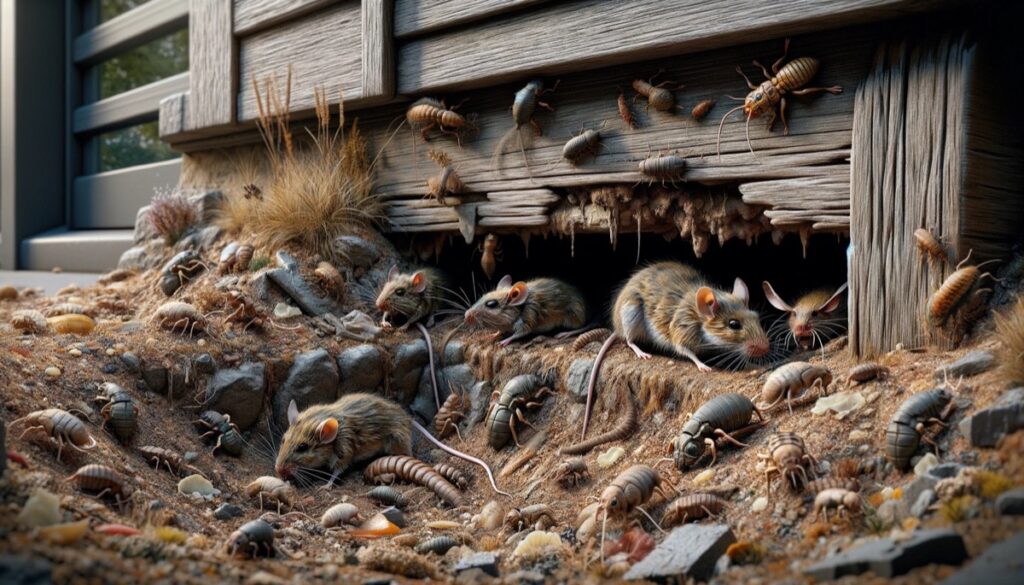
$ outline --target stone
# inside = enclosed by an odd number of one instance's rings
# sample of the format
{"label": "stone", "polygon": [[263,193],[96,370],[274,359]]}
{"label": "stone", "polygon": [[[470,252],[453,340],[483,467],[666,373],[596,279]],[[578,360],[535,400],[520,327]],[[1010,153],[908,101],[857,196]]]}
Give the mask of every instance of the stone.
{"label": "stone", "polygon": [[137,270],[143,270],[147,268],[147,251],[145,246],[135,246],[123,252],[118,262],[118,269]]}
{"label": "stone", "polygon": [[936,494],[934,490],[930,489],[926,489],[917,497],[912,506],[910,511],[911,515],[917,518],[922,518],[928,511],[930,507],[936,500]]}
{"label": "stone", "polygon": [[836,420],[842,420],[863,406],[866,402],[861,392],[851,391],[849,392],[840,392],[819,398],[812,409],[812,414],[824,414],[830,411],[834,412]]}
{"label": "stone", "polygon": [[207,375],[212,374],[216,371],[216,363],[212,355],[208,353],[203,353],[196,357],[194,364],[197,372]]}
{"label": "stone", "polygon": [[996,364],[995,356],[991,352],[978,350],[970,352],[954,362],[943,364],[934,371],[935,380],[939,382],[943,382],[948,379],[954,381],[961,377],[969,377],[980,374],[993,368]]}
{"label": "stone", "polygon": [[[438,393],[442,404],[450,392],[449,388],[454,388],[458,392],[464,392],[475,384],[476,380],[472,368],[467,364],[460,364],[437,370]],[[436,413],[436,409],[433,388],[429,367],[423,367],[417,393],[411,409],[426,420],[432,420]]]}
{"label": "stone", "polygon": [[114,363],[106,363],[101,368],[101,372],[109,375],[117,373],[119,371],[119,367]]}
{"label": "stone", "polygon": [[195,244],[202,249],[209,249],[213,248],[223,233],[223,229],[216,225],[209,225],[204,227],[194,234]]}
{"label": "stone", "polygon": [[924,475],[933,467],[939,464],[938,458],[934,453],[930,452],[922,456],[921,459],[916,462],[913,469],[915,476],[920,477]]}
{"label": "stone", "polygon": [[1004,492],[997,497],[995,504],[998,513],[1002,515],[1011,515],[1015,516],[1024,515],[1024,487],[1019,487]]}
{"label": "stone", "polygon": [[849,435],[849,441],[852,443],[862,443],[870,439],[869,433],[862,430],[856,429],[851,431]]}
{"label": "stone", "polygon": [[240,430],[245,430],[255,425],[262,411],[265,381],[265,367],[261,362],[245,363],[237,368],[221,369],[210,378],[207,385],[203,410],[213,410],[231,416],[232,422],[238,426]]}
{"label": "stone", "polygon": [[768,500],[765,496],[761,496],[754,501],[751,506],[751,512],[757,513],[765,510],[768,506]]}
{"label": "stone", "polygon": [[373,266],[380,257],[380,253],[375,245],[360,237],[349,235],[344,235],[336,238],[333,243],[333,250],[354,269],[359,268],[367,269]]}
{"label": "stone", "polygon": [[291,271],[284,268],[274,268],[266,272],[266,276],[284,292],[306,315],[317,316],[327,313],[340,313],[340,308],[334,300],[320,295],[314,289],[297,271]]}
{"label": "stone", "polygon": [[938,585],[1018,585],[1022,580],[1022,570],[1021,551],[1024,551],[1024,531],[1020,531],[1013,536],[988,548],[965,568],[945,579]]}
{"label": "stone", "polygon": [[486,552],[478,552],[461,557],[455,566],[454,570],[456,574],[473,569],[478,569],[493,577],[499,577],[498,561],[497,557],[494,553]]}
{"label": "stone", "polygon": [[885,525],[894,526],[898,526],[907,515],[906,507],[901,499],[887,499],[879,505],[876,511],[879,518]]}
{"label": "stone", "polygon": [[140,244],[148,240],[155,238],[158,234],[151,224],[148,219],[148,214],[151,206],[147,205],[140,208],[137,212],[134,225],[133,240],[134,244]]}
{"label": "stone", "polygon": [[150,391],[161,395],[165,395],[167,391],[167,368],[159,365],[152,365],[147,363],[142,367],[141,376],[146,388]]}
{"label": "stone", "polygon": [[283,384],[273,395],[273,417],[278,429],[288,429],[287,409],[291,400],[295,401],[300,412],[311,405],[333,402],[338,397],[339,383],[339,376],[336,362],[325,349],[321,348],[300,354],[296,356]]}
{"label": "stone", "polygon": [[960,432],[968,439],[973,447],[994,447],[1002,437],[1024,427],[1024,387],[1019,387],[1007,391],[988,408],[977,412],[964,418],[959,425]]}
{"label": "stone", "polygon": [[463,363],[465,360],[464,344],[460,341],[456,341],[452,340],[444,349],[444,364],[447,366],[451,366]]}
{"label": "stone", "polygon": [[297,272],[300,267],[298,260],[294,258],[294,256],[282,250],[280,250],[275,253],[275,261],[277,265],[291,272]]}
{"label": "stone", "polygon": [[536,571],[528,570],[519,570],[506,576],[503,582],[512,585],[543,585],[547,582],[544,574]]}
{"label": "stone", "polygon": [[216,220],[217,216],[225,201],[225,196],[220,190],[211,190],[193,194],[188,197],[188,201],[195,207],[197,214],[197,222],[204,225],[212,223]]}
{"label": "stone", "polygon": [[898,541],[891,539],[882,539],[869,542],[846,552],[830,556],[824,560],[805,569],[804,573],[818,581],[834,580],[849,575],[858,575],[871,571],[878,577],[887,578],[902,575],[917,567],[932,564],[958,565],[967,559],[967,553],[962,537],[952,529],[919,530],[911,534],[909,539]]}
{"label": "stone", "polygon": [[492,393],[492,385],[487,381],[478,381],[469,390],[470,408],[467,417],[467,431],[475,425],[483,421],[488,409]]}
{"label": "stone", "polygon": [[140,371],[141,361],[137,355],[131,352],[125,352],[119,356],[121,360],[127,370],[132,373]]}
{"label": "stone", "polygon": [[37,558],[4,554],[0,556],[0,583],[7,585],[49,585],[52,581],[52,564],[47,561]]}
{"label": "stone", "polygon": [[373,392],[383,383],[384,367],[384,359],[379,347],[367,344],[349,348],[340,353],[337,359],[337,363],[340,374],[340,394],[344,394],[356,392]]}
{"label": "stone", "polygon": [[234,504],[227,503],[223,503],[214,510],[213,515],[217,520],[223,521],[244,516],[244,511],[241,507]]}
{"label": "stone", "polygon": [[681,581],[688,577],[698,581],[707,581],[713,574],[716,562],[737,539],[728,525],[717,524],[713,525],[687,524],[673,530],[651,553],[630,568],[623,577],[628,580],[649,579]]}
{"label": "stone", "polygon": [[916,502],[923,491],[930,490],[934,490],[940,480],[948,478],[956,477],[963,466],[957,463],[942,463],[931,468],[922,476],[916,478],[904,487],[902,498],[908,502]]}
{"label": "stone", "polygon": [[[590,358],[578,358],[572,362],[567,372],[565,379],[565,386],[575,402],[580,403],[585,403],[587,399],[587,387],[591,371],[595,360]],[[601,386],[600,378],[594,391],[599,393]]]}
{"label": "stone", "polygon": [[391,384],[392,391],[399,397],[399,402],[408,403],[412,401],[418,388],[419,381],[424,367],[428,362],[427,346],[423,339],[418,340],[401,345],[395,350]]}
{"label": "stone", "polygon": [[406,527],[407,523],[401,510],[395,506],[391,506],[386,508],[380,512],[388,521],[400,528]]}

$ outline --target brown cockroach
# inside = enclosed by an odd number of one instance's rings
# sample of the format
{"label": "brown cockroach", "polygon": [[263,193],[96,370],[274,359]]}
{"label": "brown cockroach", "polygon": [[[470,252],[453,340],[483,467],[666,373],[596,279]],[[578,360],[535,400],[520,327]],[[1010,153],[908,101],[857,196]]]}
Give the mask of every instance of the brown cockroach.
{"label": "brown cockroach", "polygon": [[456,171],[451,158],[446,152],[434,149],[428,150],[428,155],[440,168],[439,174],[428,179],[426,196],[435,198],[441,205],[445,205],[447,195],[455,195],[465,191],[466,187]]}
{"label": "brown cockroach", "polygon": [[663,112],[672,111],[675,107],[675,97],[673,91],[679,90],[686,86],[681,85],[677,85],[674,90],[667,89],[663,86],[675,83],[668,81],[661,82],[657,85],[651,85],[655,78],[664,71],[659,71],[647,81],[641,79],[637,79],[632,82],[633,89],[641,96],[647,98],[647,107]]}
{"label": "brown cockroach", "polygon": [[294,488],[284,481],[276,477],[270,476],[261,476],[246,486],[245,491],[250,498],[258,498],[261,511],[264,509],[264,499],[277,505],[277,514],[281,513],[282,505],[288,508],[292,508],[295,497]]}
{"label": "brown cockroach", "polygon": [[658,526],[646,511],[641,508],[656,492],[667,498],[666,493],[662,487],[660,475],[654,468],[644,465],[634,465],[621,473],[603,490],[594,513],[595,522],[598,515],[603,515],[601,544],[602,554],[605,547],[605,528],[608,517],[617,518],[625,518],[635,510],[641,511],[654,525]]}
{"label": "brown cockroach", "polygon": [[180,476],[187,470],[202,475],[202,473],[198,468],[186,463],[180,455],[167,449],[153,446],[142,446],[137,449],[149,462],[154,465],[154,469],[166,468],[171,474]]}
{"label": "brown cockroach", "polygon": [[691,111],[691,116],[693,120],[698,121],[702,119],[709,113],[716,103],[716,100],[712,99],[705,99],[694,106]]}
{"label": "brown cockroach", "polygon": [[27,425],[18,438],[20,439],[30,432],[40,432],[45,434],[50,442],[57,446],[57,459],[60,460],[65,443],[76,450],[84,452],[95,447],[97,443],[94,437],[90,435],[84,423],[69,412],[59,409],[52,408],[32,412],[25,416],[9,423],[8,427],[12,428],[23,421]]}
{"label": "brown cockroach", "polygon": [[109,429],[121,443],[128,443],[134,435],[136,430],[139,408],[134,402],[131,395],[122,387],[114,383],[107,382],[100,385],[101,394],[95,397],[95,401],[103,403],[101,411],[104,421],[104,427]]}
{"label": "brown cockroach", "polygon": [[59,303],[43,310],[44,317],[54,317],[75,314],[92,316],[87,308],[77,303],[63,302],[65,303]]}
{"label": "brown cockroach", "polygon": [[462,439],[458,424],[466,417],[466,410],[469,405],[469,401],[465,395],[461,393],[453,391],[449,395],[436,414],[434,418],[434,426],[438,438],[443,439],[453,431]]}
{"label": "brown cockroach", "polygon": [[489,446],[499,451],[511,438],[517,446],[521,446],[516,429],[517,421],[537,430],[524,416],[523,410],[542,407],[542,397],[555,394],[550,388],[545,386],[538,389],[542,379],[532,374],[523,374],[510,380],[501,391],[495,390],[492,394],[492,402],[485,418],[487,422]]}
{"label": "brown cockroach", "polygon": [[460,489],[463,490],[467,489],[469,482],[468,476],[460,469],[449,464],[441,462],[433,465],[434,469],[446,479]]}
{"label": "brown cockroach", "polygon": [[345,282],[340,272],[330,263],[326,261],[320,261],[317,266],[314,273],[322,289],[330,295],[336,298],[340,297],[343,291]]}
{"label": "brown cockroach", "polygon": [[761,458],[773,461],[765,468],[765,476],[768,487],[768,494],[771,495],[771,480],[773,474],[778,474],[795,490],[799,490],[802,485],[806,486],[815,475],[815,469],[818,465],[816,459],[807,452],[803,439],[795,433],[789,432],[776,432],[769,437],[767,454],[762,454]]}
{"label": "brown cockroach", "polygon": [[723,511],[727,504],[726,500],[712,494],[704,493],[698,493],[677,498],[668,505],[663,513],[661,520],[662,527],[668,527],[680,525],[692,520],[696,520],[718,515]]}
{"label": "brown cockroach", "polygon": [[623,92],[620,87],[618,99],[617,100],[617,106],[618,112],[621,118],[629,129],[636,129],[640,126],[637,123]]}
{"label": "brown cockroach", "polygon": [[567,489],[578,486],[589,481],[590,475],[585,460],[581,457],[574,457],[565,461],[558,466],[555,471],[555,479],[563,488]]}
{"label": "brown cockroach", "polygon": [[10,320],[11,326],[15,329],[24,333],[33,334],[40,334],[49,331],[49,325],[44,315],[39,311],[31,309],[24,309],[13,312]]}
{"label": "brown cockroach", "polygon": [[182,336],[187,331],[190,337],[197,331],[201,332],[206,331],[208,324],[208,319],[192,305],[188,303],[177,301],[169,301],[159,306],[153,315],[152,320],[160,327],[174,332],[180,328]]}
{"label": "brown cockroach", "polygon": [[[381,485],[373,488],[366,494],[369,499],[381,504],[402,508],[406,506],[408,502],[404,495],[399,491],[391,486]],[[383,475],[378,477],[383,478]]]}
{"label": "brown cockroach", "polygon": [[810,493],[816,495],[823,491],[831,489],[840,489],[855,492],[860,490],[860,482],[855,478],[828,477],[812,480],[807,484],[807,488]]}
{"label": "brown cockroach", "polygon": [[946,251],[941,243],[929,230],[922,228],[918,228],[913,233],[917,247],[922,256],[941,263],[945,263],[948,258]]}
{"label": "brown cockroach", "polygon": [[387,475],[429,488],[443,500],[453,507],[457,507],[463,505],[464,500],[459,490],[434,469],[425,463],[413,457],[404,455],[382,457],[373,461],[365,470],[365,478],[369,481],[375,481],[378,476]]}
{"label": "brown cockroach", "polygon": [[583,455],[595,447],[605,443],[622,440],[630,436],[636,428],[637,420],[636,407],[630,394],[625,400],[626,404],[624,412],[619,423],[607,432],[562,448],[559,453],[570,455]]}
{"label": "brown cockroach", "polygon": [[444,101],[430,98],[423,98],[413,103],[407,111],[406,118],[410,126],[420,129],[422,139],[426,142],[430,140],[429,131],[435,127],[441,132],[455,137],[460,147],[462,135],[474,129],[473,124],[463,116],[455,112],[465,101],[451,108],[447,107]]}
{"label": "brown cockroach", "polygon": [[274,545],[274,530],[272,526],[262,519],[257,519],[243,525],[231,534],[225,543],[224,550],[231,558],[240,553],[249,558],[266,557],[273,557],[276,553]]}
{"label": "brown cockroach", "polygon": [[350,503],[339,503],[326,510],[321,517],[321,526],[324,528],[333,528],[338,527],[344,524],[358,525],[362,523],[363,519],[355,505]]}
{"label": "brown cockroach", "polygon": [[949,275],[930,300],[928,316],[930,323],[937,327],[943,325],[948,317],[967,296],[969,291],[985,276],[991,277],[991,273],[981,273],[979,268],[985,264],[994,260],[971,266],[962,266],[969,260],[973,250],[956,266],[956,270]]}
{"label": "brown cockroach", "polygon": [[825,521],[829,522],[828,513],[830,509],[836,509],[839,516],[843,517],[847,515],[856,513],[860,510],[861,504],[860,496],[856,493],[848,490],[832,488],[824,490],[818,493],[814,500],[814,518],[817,520],[821,512],[824,512]]}
{"label": "brown cockroach", "polygon": [[485,236],[483,241],[480,245],[481,259],[480,264],[481,268],[488,280],[493,279],[497,264],[502,256],[500,242],[497,235],[493,233],[490,233]]}
{"label": "brown cockroach", "polygon": [[686,168],[686,159],[676,155],[669,155],[659,154],[640,161],[638,167],[641,174],[651,178],[650,183],[658,181],[664,186],[666,180],[675,186],[675,181],[683,178]]}
{"label": "brown cockroach", "polygon": [[206,264],[201,260],[198,253],[193,250],[185,250],[175,255],[161,268],[159,286],[166,296],[170,297],[185,283],[207,268]]}
{"label": "brown cockroach", "polygon": [[226,274],[232,271],[235,261],[239,245],[238,242],[233,241],[227,244],[221,251],[218,261],[217,270],[219,274]]}
{"label": "brown cockroach", "polygon": [[539,99],[539,97],[555,91],[559,83],[557,80],[552,88],[545,89],[543,80],[535,79],[529,82],[522,88],[516,92],[511,109],[514,127],[499,140],[494,156],[496,164],[505,150],[508,140],[515,134],[518,138],[520,149],[528,175],[532,176],[526,152],[522,129],[528,125],[532,126],[538,138],[543,133],[541,128],[534,117],[538,106],[551,111],[555,111],[551,105]]}
{"label": "brown cockroach", "polygon": [[772,66],[773,75],[769,75],[765,67],[755,60],[753,64],[761,69],[766,79],[760,86],[755,86],[737,65],[736,70],[745,80],[751,91],[744,100],[744,104],[730,110],[723,116],[718,132],[718,154],[720,158],[721,133],[725,121],[733,112],[742,109],[747,118],[746,125],[746,137],[749,151],[755,154],[749,137],[749,124],[751,119],[770,112],[767,128],[771,131],[777,117],[781,117],[784,128],[784,135],[789,135],[789,130],[785,115],[786,105],[786,94],[801,96],[824,92],[835,94],[843,93],[841,86],[803,88],[817,74],[821,64],[816,58],[800,57],[782,65],[788,54],[790,40],[786,39],[784,45],[784,53]]}
{"label": "brown cockroach", "polygon": [[216,456],[218,450],[222,450],[228,454],[236,457],[241,456],[245,442],[237,426],[231,422],[230,415],[222,414],[212,410],[202,412],[195,424],[204,432],[200,438],[204,440],[216,437],[216,440],[212,455]]}
{"label": "brown cockroach", "polygon": [[520,508],[515,508],[509,511],[506,515],[503,523],[506,529],[513,531],[519,531],[532,526],[532,530],[544,530],[549,527],[555,525],[557,522],[550,507],[546,504],[536,504]]}
{"label": "brown cockroach", "polygon": [[575,338],[572,345],[572,349],[574,352],[578,352],[588,345],[595,342],[600,342],[606,339],[612,333],[610,329],[604,328],[597,328],[584,332]]}
{"label": "brown cockroach", "polygon": [[822,393],[826,392],[833,379],[832,373],[828,368],[801,361],[796,361],[785,364],[775,369],[768,377],[762,389],[760,410],[769,410],[785,399],[789,408],[789,412],[792,413],[792,399],[794,395],[802,393],[805,389],[809,391],[816,387],[820,387]]}
{"label": "brown cockroach", "polygon": [[602,137],[599,131],[587,129],[582,131],[580,134],[572,138],[564,145],[562,153],[562,158],[575,166],[585,158],[596,156],[601,144]]}
{"label": "brown cockroach", "polygon": [[[745,396],[735,393],[727,393],[715,397],[703,404],[685,423],[680,434],[671,444],[671,449],[677,469],[684,470],[695,465],[711,451],[709,466],[714,464],[717,459],[717,446],[726,442],[741,447],[749,446],[737,440],[737,437],[748,434],[767,424],[759,409]],[[758,416],[760,422],[752,422],[754,413]]]}
{"label": "brown cockroach", "polygon": [[933,439],[925,433],[926,426],[934,424],[944,429],[948,426],[945,422],[956,407],[951,393],[945,388],[938,388],[912,395],[902,403],[893,416],[886,430],[886,457],[897,469],[904,470],[909,467],[911,459],[922,441],[932,446],[938,453],[938,446]]}
{"label": "brown cockroach", "polygon": [[882,378],[888,375],[889,369],[875,362],[867,362],[856,366],[850,369],[846,378],[848,382],[864,383],[878,378]]}
{"label": "brown cockroach", "polygon": [[508,477],[520,469],[536,455],[546,441],[548,435],[546,431],[542,430],[533,435],[527,442],[524,447],[505,464],[499,473],[499,477]]}
{"label": "brown cockroach", "polygon": [[95,493],[94,497],[98,499],[107,496],[112,496],[120,509],[124,504],[129,501],[133,490],[125,481],[121,474],[109,466],[97,464],[90,464],[81,467],[73,474],[63,481],[76,483],[81,490]]}

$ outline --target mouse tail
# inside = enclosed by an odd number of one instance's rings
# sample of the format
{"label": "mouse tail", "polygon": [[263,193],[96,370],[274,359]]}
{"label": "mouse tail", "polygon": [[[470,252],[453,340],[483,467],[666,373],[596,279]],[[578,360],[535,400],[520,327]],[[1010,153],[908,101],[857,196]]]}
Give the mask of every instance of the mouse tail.
{"label": "mouse tail", "polygon": [[596,386],[600,366],[607,353],[614,344],[620,337],[618,334],[613,332],[607,339],[602,346],[595,360],[591,370],[587,388],[587,399],[585,408],[584,421],[581,436],[581,440],[585,438],[588,428],[593,400],[593,396]]}
{"label": "mouse tail", "polygon": [[511,498],[513,494],[500,490],[497,486],[493,474],[487,463],[478,458],[455,449],[445,444],[433,436],[428,430],[418,423],[415,419],[410,417],[410,421],[413,427],[432,443],[437,447],[454,456],[478,465],[484,469],[494,491],[500,494]]}

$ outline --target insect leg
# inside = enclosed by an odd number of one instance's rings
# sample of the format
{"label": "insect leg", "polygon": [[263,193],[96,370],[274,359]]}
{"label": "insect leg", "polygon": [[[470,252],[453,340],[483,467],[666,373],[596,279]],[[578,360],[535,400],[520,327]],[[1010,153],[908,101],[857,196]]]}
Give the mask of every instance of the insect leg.
{"label": "insect leg", "polygon": [[745,443],[739,441],[733,437],[728,433],[721,428],[717,428],[713,433],[733,444],[740,447],[748,447],[749,445]]}
{"label": "insect leg", "polygon": [[742,76],[748,85],[749,89],[753,90],[758,89],[756,85],[752,83],[742,70],[740,66],[736,66],[736,72]]}
{"label": "insect leg", "polygon": [[805,95],[810,95],[816,93],[827,92],[833,94],[839,94],[843,92],[843,88],[840,86],[833,86],[831,87],[818,87],[806,88],[789,91],[789,93],[802,96]]}
{"label": "insect leg", "polygon": [[771,75],[768,72],[764,65],[762,64],[757,60],[753,60],[752,62],[755,66],[759,67],[762,71],[762,72],[766,79],[771,79]]}
{"label": "insect leg", "polygon": [[773,73],[777,74],[783,63],[787,57],[790,44],[790,40],[788,37],[784,42],[784,51],[782,56],[773,63],[772,68]]}

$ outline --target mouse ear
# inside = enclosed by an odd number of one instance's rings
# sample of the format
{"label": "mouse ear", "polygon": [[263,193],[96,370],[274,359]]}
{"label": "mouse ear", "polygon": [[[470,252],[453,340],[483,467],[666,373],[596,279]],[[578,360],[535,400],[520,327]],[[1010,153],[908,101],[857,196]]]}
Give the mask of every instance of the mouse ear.
{"label": "mouse ear", "polygon": [[830,313],[836,310],[840,306],[843,293],[846,291],[848,282],[839,287],[833,295],[816,309],[820,312]]}
{"label": "mouse ear", "polygon": [[499,282],[497,286],[500,289],[510,287],[512,284],[512,277],[509,275],[505,275]]}
{"label": "mouse ear", "polygon": [[412,280],[412,286],[411,290],[416,293],[422,293],[426,289],[428,282],[427,278],[423,271],[418,271],[413,275]]}
{"label": "mouse ear", "polygon": [[707,320],[713,319],[718,311],[719,304],[711,288],[707,287],[701,287],[696,294],[696,300],[698,313]]}
{"label": "mouse ear", "polygon": [[509,291],[507,297],[507,304],[511,306],[518,306],[525,302],[528,296],[528,291],[527,284],[521,281],[514,284]]}
{"label": "mouse ear", "polygon": [[793,308],[784,301],[774,290],[768,281],[764,281],[762,284],[765,295],[769,303],[775,308],[781,311],[789,313],[793,312]]}
{"label": "mouse ear", "polygon": [[745,305],[749,305],[749,291],[745,283],[742,279],[737,277],[734,282],[732,294],[741,300]]}
{"label": "mouse ear", "polygon": [[321,444],[333,443],[338,433],[339,424],[337,420],[333,418],[329,418],[320,423],[321,424],[317,427],[316,434],[318,439]]}
{"label": "mouse ear", "polygon": [[288,407],[287,414],[287,419],[290,426],[294,425],[298,417],[299,412],[295,400],[291,400]]}
{"label": "mouse ear", "polygon": [[390,281],[394,279],[398,274],[398,269],[397,264],[391,267],[388,273],[387,280],[388,281]]}

